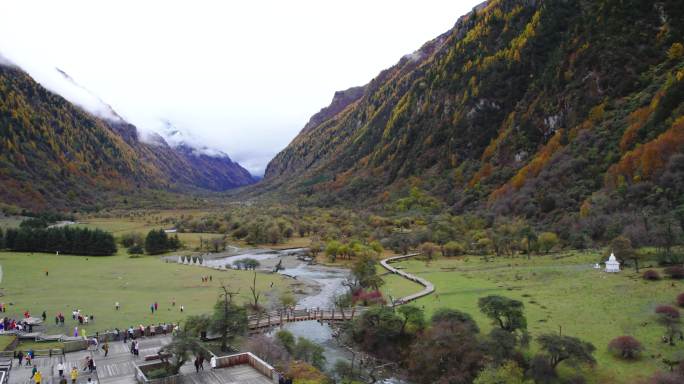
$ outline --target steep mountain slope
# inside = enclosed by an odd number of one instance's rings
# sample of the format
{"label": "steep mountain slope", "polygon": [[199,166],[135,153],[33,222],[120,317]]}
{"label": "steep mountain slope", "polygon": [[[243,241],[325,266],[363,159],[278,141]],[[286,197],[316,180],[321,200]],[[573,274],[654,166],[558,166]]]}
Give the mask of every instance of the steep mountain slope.
{"label": "steep mountain slope", "polygon": [[248,184],[254,181],[248,172],[225,156],[212,157],[195,154],[187,148],[176,149],[169,146],[162,140],[155,145],[140,141],[135,127],[123,121],[110,121],[95,117],[45,89],[17,67],[0,65],[0,201],[21,207],[63,209],[87,206],[105,201],[107,193],[119,193],[147,188],[183,190],[189,188],[201,188],[217,190]]}
{"label": "steep mountain slope", "polygon": [[410,186],[418,186],[443,200],[457,212],[486,209],[495,213],[520,215],[557,222],[571,212],[587,214],[588,207],[610,211],[611,207],[651,204],[658,209],[682,203],[684,172],[684,103],[684,5],[681,1],[491,0],[460,19],[454,28],[382,73],[363,88],[365,94],[330,118],[304,130],[268,165],[264,183],[259,189],[306,196],[303,201],[313,204],[357,203],[363,195],[367,204],[386,203],[406,194]]}

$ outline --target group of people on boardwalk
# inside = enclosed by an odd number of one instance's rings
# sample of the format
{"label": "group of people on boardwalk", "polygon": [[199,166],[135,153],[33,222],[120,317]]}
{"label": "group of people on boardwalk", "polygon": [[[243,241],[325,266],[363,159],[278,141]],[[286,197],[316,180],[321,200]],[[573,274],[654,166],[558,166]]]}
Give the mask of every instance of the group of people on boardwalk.
{"label": "group of people on boardwalk", "polygon": [[87,371],[91,374],[96,370],[96,366],[94,360],[94,359],[89,356],[86,356],[85,358],[83,367],[83,371]]}
{"label": "group of people on boardwalk", "polygon": [[[60,384],[66,384],[66,378],[64,377],[65,371],[65,367],[64,363],[60,362],[56,367],[60,378]],[[72,384],[76,384],[77,380],[79,376],[79,372],[76,366],[73,366],[69,373],[70,378]],[[86,361],[85,367],[84,371],[89,368],[89,361]],[[94,363],[92,364],[93,370],[95,369]]]}
{"label": "group of people on boardwalk", "polygon": [[29,350],[25,355],[20,349],[16,355],[16,356],[18,360],[18,364],[20,367],[24,361],[26,366],[32,366],[32,360],[34,359],[35,355],[33,350]]}
{"label": "group of people on boardwalk", "polygon": [[200,353],[195,357],[194,361],[194,365],[196,369],[196,372],[199,372],[200,370],[204,370],[204,365],[205,358],[203,354],[201,353]]}
{"label": "group of people on boardwalk", "polygon": [[18,321],[9,317],[5,317],[0,320],[0,331],[10,331],[29,332],[33,332],[33,324],[29,322],[26,318],[22,320]]}
{"label": "group of people on boardwalk", "polygon": [[[67,384],[67,379],[65,376],[65,367],[64,363],[60,362],[56,367],[58,372],[59,378],[59,384]],[[95,371],[96,367],[93,359],[88,356],[85,358],[83,371],[87,371],[91,374]],[[41,384],[43,376],[41,371],[34,366],[31,375],[30,379],[36,384]],[[77,384],[79,373],[77,366],[73,366],[69,372],[69,376],[71,380],[71,384]],[[92,380],[89,376],[88,381],[89,384],[93,384]]]}

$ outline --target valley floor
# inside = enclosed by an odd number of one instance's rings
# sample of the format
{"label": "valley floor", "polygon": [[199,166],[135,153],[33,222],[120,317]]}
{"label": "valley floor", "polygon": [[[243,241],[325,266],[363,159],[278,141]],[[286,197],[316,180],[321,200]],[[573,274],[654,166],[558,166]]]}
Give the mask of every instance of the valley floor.
{"label": "valley floor", "polygon": [[[533,256],[532,261],[522,257],[500,258],[486,263],[480,256],[436,259],[432,261],[410,260],[392,264],[429,281],[436,285],[436,293],[418,300],[414,304],[425,309],[427,317],[439,307],[455,308],[471,314],[485,334],[491,329],[491,323],[479,310],[477,302],[481,296],[500,295],[520,300],[525,304],[525,311],[531,336],[536,337],[543,333],[558,332],[592,342],[596,348],[595,356],[598,362],[596,374],[599,383],[624,383],[647,377],[656,370],[666,370],[662,359],[683,352],[682,341],[675,348],[662,343],[663,327],[656,322],[654,308],[660,304],[673,304],[677,295],[684,291],[684,283],[667,279],[653,282],[644,280],[631,269],[624,270],[616,274],[610,274],[592,268],[594,263],[601,261],[602,255],[595,252],[584,253],[573,252],[546,256]],[[632,335],[646,347],[640,361],[624,362],[613,357],[607,350],[609,340],[622,335]],[[386,282],[383,291],[396,297],[418,291],[421,287],[396,275],[383,275]]]}

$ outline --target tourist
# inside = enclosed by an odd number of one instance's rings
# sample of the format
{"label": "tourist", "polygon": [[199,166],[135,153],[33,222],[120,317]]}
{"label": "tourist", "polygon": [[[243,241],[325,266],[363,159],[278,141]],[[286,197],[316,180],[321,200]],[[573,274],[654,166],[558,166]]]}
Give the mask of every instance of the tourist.
{"label": "tourist", "polygon": [[175,307],[176,303],[175,297],[173,298],[172,299],[172,306]]}
{"label": "tourist", "polygon": [[26,366],[31,366],[32,364],[31,359],[32,361],[32,358],[30,354],[31,353],[27,353],[25,356],[26,364]]}
{"label": "tourist", "polygon": [[196,369],[196,373],[200,372],[199,371],[199,359],[197,356],[194,360],[194,365]]}
{"label": "tourist", "polygon": [[88,360],[88,365],[89,373],[92,374],[94,370],[95,372],[96,366],[95,368],[94,358],[93,360],[92,358]]}
{"label": "tourist", "polygon": [[154,309],[155,311],[154,304],[151,304],[150,307],[151,313],[154,314]]}
{"label": "tourist", "polygon": [[157,311],[158,309],[158,304],[155,300],[154,305],[154,310]]}
{"label": "tourist", "polygon": [[107,357],[109,349],[109,346],[107,341],[105,341],[102,347],[102,348],[104,352],[104,357]]}
{"label": "tourist", "polygon": [[201,370],[205,369],[203,367],[203,365],[205,359],[203,354],[201,353],[200,353],[198,358],[199,364],[199,369]]}
{"label": "tourist", "polygon": [[74,327],[74,334],[73,332],[74,337],[78,337],[79,335],[78,331],[78,327]]}
{"label": "tourist", "polygon": [[210,366],[212,370],[216,368],[217,362],[216,357],[212,355],[212,356],[210,360]]}
{"label": "tourist", "polygon": [[76,367],[77,366],[73,366],[71,370],[70,376],[72,384],[76,384],[78,376],[78,371]]}
{"label": "tourist", "polygon": [[67,380],[66,377],[61,377],[59,381],[59,384],[67,384]]}
{"label": "tourist", "polygon": [[86,371],[89,367],[89,363],[91,359],[90,356],[86,356],[84,362],[83,367],[83,371]]}
{"label": "tourist", "polygon": [[32,377],[34,381],[35,384],[41,384],[42,377],[41,372],[35,369],[35,366],[34,369],[34,373],[33,371]]}
{"label": "tourist", "polygon": [[59,316],[55,316],[55,325],[58,326],[60,321],[60,320]]}
{"label": "tourist", "polygon": [[118,301],[116,302],[115,303],[115,308],[117,312],[120,308],[120,305]]}
{"label": "tourist", "polygon": [[184,306],[182,305],[180,305],[180,312],[184,312]]}
{"label": "tourist", "polygon": [[64,374],[64,371],[65,367],[63,363],[61,361],[57,366],[58,373],[61,378]]}
{"label": "tourist", "polygon": [[43,311],[42,314],[42,318],[43,322],[45,322],[47,317],[46,312],[47,311]]}
{"label": "tourist", "polygon": [[23,358],[24,360],[24,355],[22,351],[20,350],[17,355],[18,363],[19,366],[23,365],[22,364]]}
{"label": "tourist", "polygon": [[134,356],[138,357],[139,355],[139,343],[140,342],[136,341],[134,347]]}

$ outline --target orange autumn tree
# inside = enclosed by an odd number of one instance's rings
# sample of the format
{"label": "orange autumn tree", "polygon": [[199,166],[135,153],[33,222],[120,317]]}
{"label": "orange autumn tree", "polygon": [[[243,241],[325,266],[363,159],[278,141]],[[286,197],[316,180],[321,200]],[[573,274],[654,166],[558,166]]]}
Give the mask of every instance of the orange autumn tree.
{"label": "orange autumn tree", "polygon": [[618,186],[624,182],[637,182],[644,179],[652,180],[659,176],[666,165],[670,157],[674,154],[684,150],[684,115],[677,118],[669,129],[648,143],[638,146],[624,155],[617,164],[610,167],[606,176],[606,185],[613,187]]}

